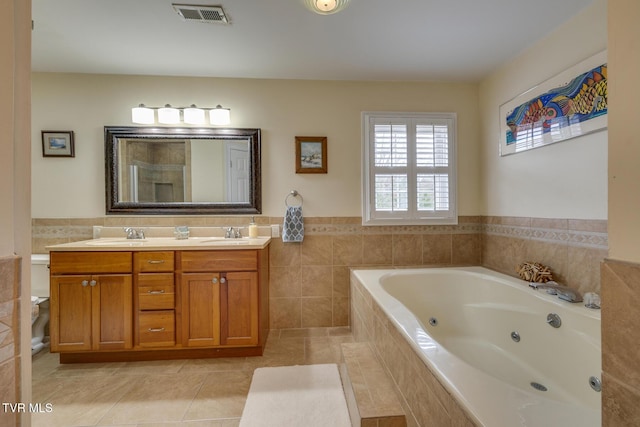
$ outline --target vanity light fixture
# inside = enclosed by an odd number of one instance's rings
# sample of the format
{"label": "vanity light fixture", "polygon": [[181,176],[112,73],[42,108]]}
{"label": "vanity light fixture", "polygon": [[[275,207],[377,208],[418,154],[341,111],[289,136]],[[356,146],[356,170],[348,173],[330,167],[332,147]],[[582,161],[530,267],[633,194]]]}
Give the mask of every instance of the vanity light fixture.
{"label": "vanity light fixture", "polygon": [[200,125],[205,124],[205,112],[203,109],[197,108],[195,104],[193,104],[189,107],[184,109],[183,114],[185,124],[193,124]]}
{"label": "vanity light fixture", "polygon": [[132,120],[134,123],[145,124],[155,124],[155,116],[154,109],[146,107],[143,103],[138,105],[140,106],[132,108]]}
{"label": "vanity light fixture", "polygon": [[176,124],[180,123],[180,112],[177,108],[173,108],[170,104],[166,104],[165,107],[158,109],[158,122],[162,124]]}
{"label": "vanity light fixture", "polygon": [[338,12],[346,8],[351,0],[302,0],[302,3],[310,10],[318,14],[325,15],[333,14]]}
{"label": "vanity light fixture", "polygon": [[218,105],[214,108],[199,108],[194,104],[188,107],[172,107],[169,103],[162,107],[149,107],[139,103],[139,106],[132,108],[132,122],[139,124],[156,124],[156,110],[157,112],[157,123],[162,124],[177,124],[206,125],[206,109],[209,113],[209,124],[216,126],[230,124],[230,109]]}
{"label": "vanity light fixture", "polygon": [[226,125],[230,123],[230,109],[224,108],[220,105],[217,105],[216,108],[210,110],[209,113],[210,123],[213,125]]}

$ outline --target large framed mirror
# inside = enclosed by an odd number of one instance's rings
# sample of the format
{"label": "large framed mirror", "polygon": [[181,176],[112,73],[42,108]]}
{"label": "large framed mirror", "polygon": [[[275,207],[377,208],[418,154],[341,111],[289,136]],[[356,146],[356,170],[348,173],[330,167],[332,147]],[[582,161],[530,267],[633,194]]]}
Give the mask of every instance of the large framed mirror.
{"label": "large framed mirror", "polygon": [[227,128],[180,128],[105,126],[106,214],[168,214],[261,214],[261,129]]}

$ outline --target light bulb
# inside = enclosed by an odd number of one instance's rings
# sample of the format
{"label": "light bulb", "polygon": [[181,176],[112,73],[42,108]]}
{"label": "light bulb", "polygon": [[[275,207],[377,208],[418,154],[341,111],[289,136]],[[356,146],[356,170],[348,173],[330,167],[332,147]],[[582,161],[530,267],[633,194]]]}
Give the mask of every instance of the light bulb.
{"label": "light bulb", "polygon": [[220,106],[222,105],[217,105],[215,109],[211,109],[209,112],[210,118],[210,125],[226,125],[230,123],[230,109],[224,108]]}
{"label": "light bulb", "polygon": [[329,12],[333,10],[337,7],[337,1],[335,0],[316,0],[315,3],[317,8],[322,11],[325,12]]}
{"label": "light bulb", "polygon": [[198,109],[194,103],[188,108],[184,108],[184,122],[188,124],[193,124],[200,125],[205,124],[205,111],[199,108]]}
{"label": "light bulb", "polygon": [[180,113],[178,109],[174,108],[169,104],[166,104],[164,108],[160,108],[158,111],[158,122],[164,124],[176,124],[180,122]]}
{"label": "light bulb", "polygon": [[132,108],[132,122],[140,124],[153,124],[155,120],[154,114],[154,110],[150,108],[146,108],[144,104],[139,104],[139,106]]}
{"label": "light bulb", "polygon": [[351,0],[301,0],[305,7],[314,12],[321,15],[328,15],[337,13],[346,8]]}

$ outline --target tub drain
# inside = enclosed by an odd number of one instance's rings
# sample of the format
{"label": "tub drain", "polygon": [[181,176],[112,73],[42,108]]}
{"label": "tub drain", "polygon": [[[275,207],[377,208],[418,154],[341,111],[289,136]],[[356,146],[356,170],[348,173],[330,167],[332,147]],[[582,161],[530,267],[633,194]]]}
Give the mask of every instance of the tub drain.
{"label": "tub drain", "polygon": [[531,382],[530,385],[534,388],[539,391],[546,391],[549,389],[543,385],[539,383],[535,382]]}
{"label": "tub drain", "polygon": [[429,320],[429,324],[432,326],[436,326],[438,325],[438,321],[435,317],[431,317]]}

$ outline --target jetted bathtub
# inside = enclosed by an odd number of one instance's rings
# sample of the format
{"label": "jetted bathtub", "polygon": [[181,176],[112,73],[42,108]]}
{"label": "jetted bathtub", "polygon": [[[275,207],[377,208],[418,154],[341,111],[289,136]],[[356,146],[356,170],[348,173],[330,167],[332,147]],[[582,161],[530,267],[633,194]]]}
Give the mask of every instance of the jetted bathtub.
{"label": "jetted bathtub", "polygon": [[[480,267],[438,268],[352,271],[352,292],[368,293],[410,345],[424,365],[448,392],[473,424],[491,427],[509,426],[601,426],[601,407],[599,387],[601,372],[600,311],[584,307],[584,303],[569,303],[545,292],[528,287],[526,282]],[[547,319],[549,314],[555,314],[561,321],[560,327],[553,327]]]}

